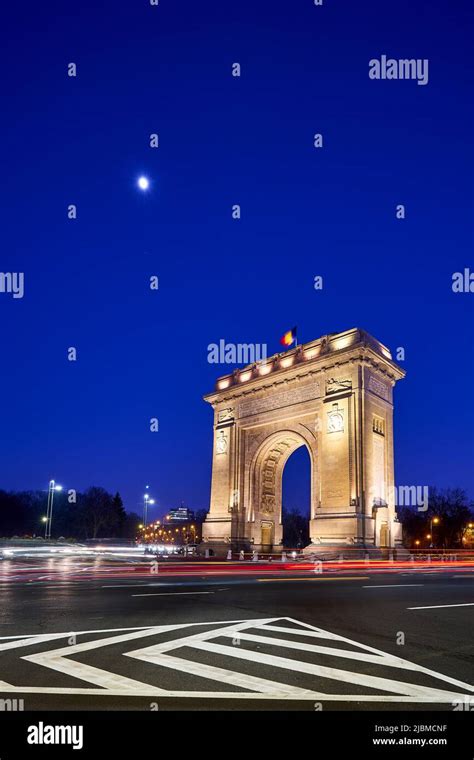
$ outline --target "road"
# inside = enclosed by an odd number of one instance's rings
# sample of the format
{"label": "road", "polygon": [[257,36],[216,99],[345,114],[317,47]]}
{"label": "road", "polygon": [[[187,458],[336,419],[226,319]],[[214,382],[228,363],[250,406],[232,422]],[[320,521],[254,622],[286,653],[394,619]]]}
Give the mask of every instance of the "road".
{"label": "road", "polygon": [[0,699],[24,699],[24,710],[90,709],[125,710],[263,710],[453,710],[453,705],[474,705],[474,647],[471,636],[474,617],[474,565],[344,563],[324,567],[321,573],[308,566],[248,563],[158,563],[140,562],[106,558],[57,557],[5,560],[0,565],[1,622],[0,639]]}

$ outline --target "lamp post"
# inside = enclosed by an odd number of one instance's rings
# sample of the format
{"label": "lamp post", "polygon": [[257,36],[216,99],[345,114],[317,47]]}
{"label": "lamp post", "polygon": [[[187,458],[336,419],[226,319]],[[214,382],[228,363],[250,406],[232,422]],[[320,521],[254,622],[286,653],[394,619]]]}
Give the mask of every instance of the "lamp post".
{"label": "lamp post", "polygon": [[[146,529],[147,521],[148,509],[148,505],[152,505],[156,502],[152,499],[151,499],[148,493],[144,494],[143,516],[143,522]],[[150,488],[146,485],[146,489]]]}
{"label": "lamp post", "polygon": [[45,522],[45,539],[51,539],[52,519],[53,507],[54,491],[62,491],[62,486],[56,484],[52,478],[49,483],[47,505],[47,513],[45,518],[43,518],[43,522]]}
{"label": "lamp post", "polygon": [[435,516],[436,517],[431,517],[430,522],[430,534],[431,541],[430,548],[434,548],[433,537],[433,525],[437,525],[440,521],[439,517]]}

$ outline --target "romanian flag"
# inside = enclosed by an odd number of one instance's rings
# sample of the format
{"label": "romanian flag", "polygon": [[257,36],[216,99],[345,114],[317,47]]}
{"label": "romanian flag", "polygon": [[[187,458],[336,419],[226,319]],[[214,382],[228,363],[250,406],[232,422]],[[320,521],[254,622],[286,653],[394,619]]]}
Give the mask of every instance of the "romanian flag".
{"label": "romanian flag", "polygon": [[285,333],[280,339],[280,344],[287,347],[291,345],[294,341],[296,341],[297,332],[297,328],[293,326],[293,328]]}

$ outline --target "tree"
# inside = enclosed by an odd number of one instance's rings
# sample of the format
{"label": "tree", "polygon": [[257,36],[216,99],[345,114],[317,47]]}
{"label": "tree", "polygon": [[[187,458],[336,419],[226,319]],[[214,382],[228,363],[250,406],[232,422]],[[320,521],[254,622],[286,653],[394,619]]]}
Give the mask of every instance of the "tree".
{"label": "tree", "polygon": [[139,530],[139,526],[143,520],[136,512],[126,513],[124,522],[122,526],[121,536],[128,539],[132,540],[136,538],[138,534]]}
{"label": "tree", "polygon": [[21,535],[30,535],[41,534],[44,524],[41,523],[41,517],[46,514],[46,510],[47,492],[37,491],[10,492],[0,491],[0,535],[4,536]]}
{"label": "tree", "polygon": [[86,490],[78,499],[78,519],[81,525],[85,538],[90,538],[94,539],[107,536],[115,536],[119,532],[124,520],[124,511],[122,501],[118,493],[114,498],[103,488],[93,486]]}
{"label": "tree", "polygon": [[117,535],[121,535],[123,530],[124,525],[127,517],[127,514],[124,508],[122,499],[118,491],[113,498],[112,503],[114,514],[115,514],[118,528],[117,527],[118,531]]}
{"label": "tree", "polygon": [[[468,500],[466,492],[459,488],[440,490],[434,487],[430,487],[428,493],[428,510],[421,512],[409,507],[397,508],[398,518],[402,524],[405,542],[414,546],[415,541],[420,541],[420,547],[427,548],[431,545],[436,548],[452,549],[462,547],[462,539],[466,532],[469,523],[474,521],[473,503]],[[426,537],[430,535],[430,540]]]}
{"label": "tree", "polygon": [[308,520],[302,516],[297,508],[285,509],[282,510],[283,536],[283,543],[286,548],[303,548],[310,543],[309,529]]}
{"label": "tree", "polygon": [[[118,492],[113,496],[103,488],[93,487],[82,493],[77,493],[75,502],[70,502],[65,491],[55,493],[54,498],[52,529],[53,537],[63,536],[78,539],[120,536],[134,538],[140,521],[137,515],[128,516],[124,508],[122,500]],[[0,489],[0,536],[9,537],[14,535],[23,536],[43,536],[45,525],[42,519],[46,515],[48,491],[7,492]]]}

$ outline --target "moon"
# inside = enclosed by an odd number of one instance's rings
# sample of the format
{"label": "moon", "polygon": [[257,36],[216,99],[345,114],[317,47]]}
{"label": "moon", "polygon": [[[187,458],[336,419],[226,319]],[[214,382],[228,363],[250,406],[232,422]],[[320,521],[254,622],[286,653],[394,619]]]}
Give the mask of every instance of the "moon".
{"label": "moon", "polygon": [[140,176],[138,179],[137,184],[140,189],[144,191],[148,190],[150,185],[149,179],[148,178],[144,176]]}

